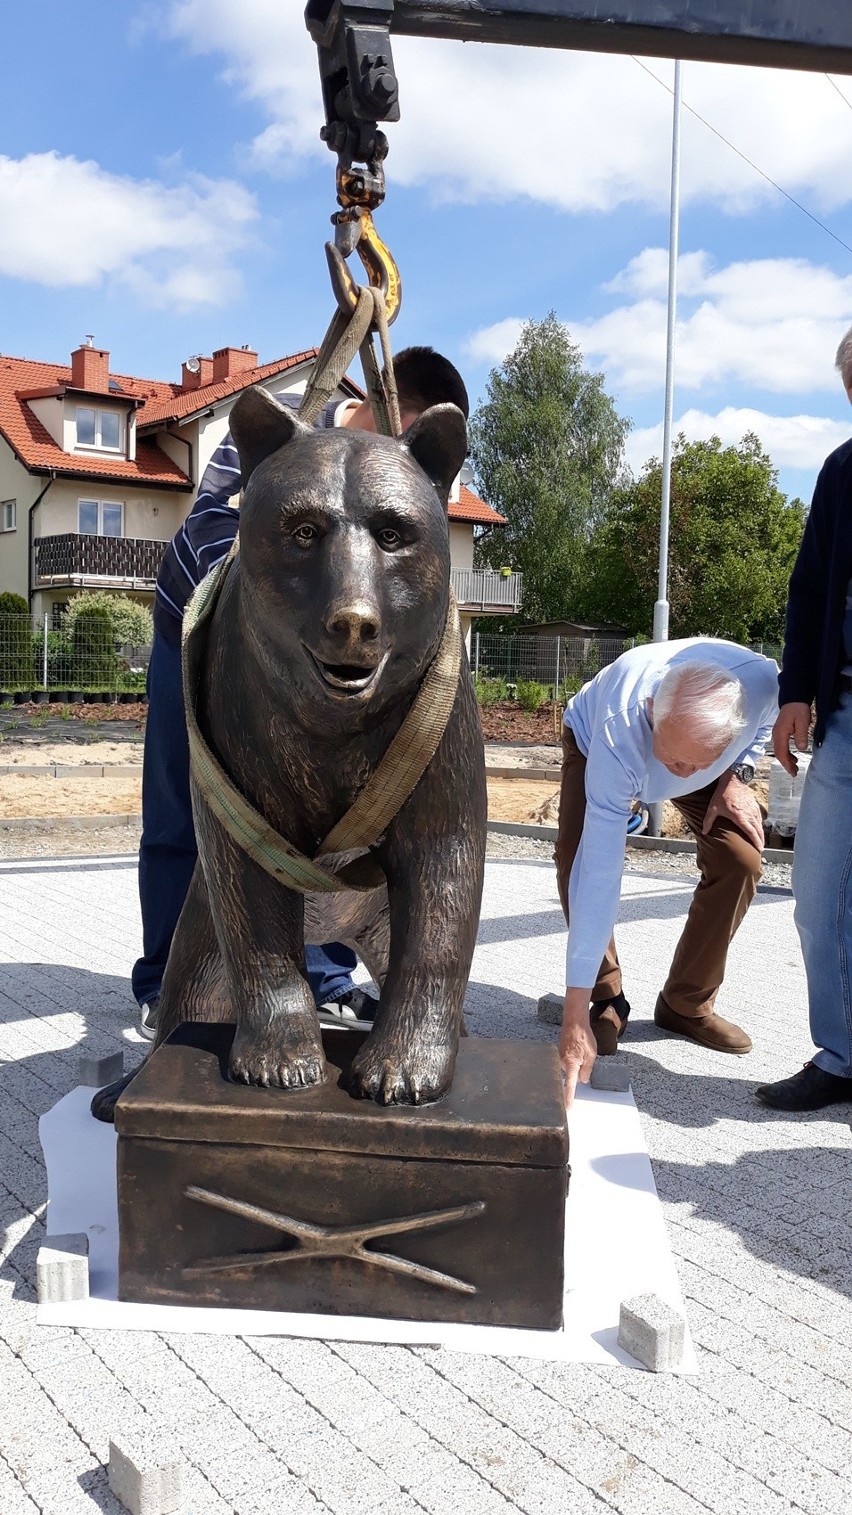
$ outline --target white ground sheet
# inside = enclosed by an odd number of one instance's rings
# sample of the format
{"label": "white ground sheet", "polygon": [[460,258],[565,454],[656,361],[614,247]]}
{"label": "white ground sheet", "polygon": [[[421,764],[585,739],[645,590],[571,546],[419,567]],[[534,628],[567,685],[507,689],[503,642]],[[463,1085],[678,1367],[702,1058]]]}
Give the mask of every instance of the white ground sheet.
{"label": "white ground sheet", "polygon": [[[88,1233],[91,1295],[87,1301],[38,1305],[38,1323],[76,1327],[239,1335],[285,1335],[316,1339],[439,1345],[462,1352],[570,1361],[641,1366],[616,1345],[621,1298],[653,1292],[682,1314],[686,1314],[633,1095],[580,1089],[569,1119],[571,1176],[566,1221],[566,1287],[563,1329],[558,1332],[282,1312],[126,1303],[118,1300],[118,1242],[114,1129],[90,1117],[91,1089],[76,1088],[40,1119],[40,1134],[48,1174],[47,1234]],[[682,1372],[698,1371],[688,1330]]]}

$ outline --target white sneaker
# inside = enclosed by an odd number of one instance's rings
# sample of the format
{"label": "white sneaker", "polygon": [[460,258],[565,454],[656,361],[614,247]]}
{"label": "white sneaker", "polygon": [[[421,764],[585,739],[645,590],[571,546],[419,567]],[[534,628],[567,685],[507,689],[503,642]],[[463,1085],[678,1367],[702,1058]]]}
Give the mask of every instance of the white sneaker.
{"label": "white sneaker", "polygon": [[140,1008],[140,1018],[139,1029],[141,1034],[148,1040],[154,1040],[157,1032],[159,1001],[159,995],[147,1003],[143,1003]]}

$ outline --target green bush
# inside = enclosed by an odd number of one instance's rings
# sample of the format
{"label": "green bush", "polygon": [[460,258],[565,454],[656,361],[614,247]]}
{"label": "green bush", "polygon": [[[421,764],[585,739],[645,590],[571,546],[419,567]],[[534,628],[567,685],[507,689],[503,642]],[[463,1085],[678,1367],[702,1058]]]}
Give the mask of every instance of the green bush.
{"label": "green bush", "polygon": [[147,646],[151,643],[153,635],[153,617],[149,608],[123,595],[104,591],[87,591],[69,598],[64,619],[66,634],[72,639],[77,616],[94,610],[106,612],[109,616],[112,624],[115,643],[119,645]]}
{"label": "green bush", "polygon": [[11,690],[32,690],[36,678],[33,657],[31,624],[26,598],[13,593],[0,593],[0,687]]}
{"label": "green bush", "polygon": [[115,636],[113,622],[108,609],[95,607],[79,611],[75,616],[71,641],[73,653],[74,687],[98,690],[109,690],[117,687],[119,668],[115,645]]}
{"label": "green bush", "polygon": [[508,687],[505,679],[481,676],[476,676],[473,682],[478,703],[483,706],[490,706],[505,701],[508,697]]}
{"label": "green bush", "polygon": [[[45,687],[51,689],[68,688],[73,680],[73,652],[71,643],[64,631],[47,631],[47,678]],[[38,687],[44,684],[44,632],[42,627],[33,636],[33,649]]]}
{"label": "green bush", "polygon": [[582,688],[584,683],[582,676],[578,675],[568,677],[562,682],[558,695],[558,701],[564,705],[567,704],[568,700]]}
{"label": "green bush", "polygon": [[522,710],[529,712],[537,711],[549,698],[550,691],[547,686],[535,681],[521,681],[517,683],[516,699]]}

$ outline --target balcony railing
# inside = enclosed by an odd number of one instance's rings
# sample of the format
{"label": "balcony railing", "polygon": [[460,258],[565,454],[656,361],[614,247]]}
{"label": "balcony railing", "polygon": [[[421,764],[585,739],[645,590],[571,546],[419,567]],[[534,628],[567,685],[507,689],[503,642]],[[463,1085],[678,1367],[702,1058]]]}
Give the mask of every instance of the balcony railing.
{"label": "balcony railing", "polygon": [[64,533],[35,539],[35,585],[57,585],[109,581],[140,588],[153,589],[163,554],[168,544],[164,541],[88,534]]}
{"label": "balcony railing", "polygon": [[[70,533],[35,539],[35,581],[37,586],[54,586],[109,581],[140,588],[153,589],[167,543],[156,540]],[[506,576],[494,571],[476,570],[451,570],[451,581],[460,609],[482,613],[512,613],[520,609],[523,575],[514,573]]]}
{"label": "balcony railing", "polygon": [[518,573],[506,575],[494,571],[476,570],[451,570],[451,582],[460,609],[482,613],[511,613],[520,610],[523,575]]}

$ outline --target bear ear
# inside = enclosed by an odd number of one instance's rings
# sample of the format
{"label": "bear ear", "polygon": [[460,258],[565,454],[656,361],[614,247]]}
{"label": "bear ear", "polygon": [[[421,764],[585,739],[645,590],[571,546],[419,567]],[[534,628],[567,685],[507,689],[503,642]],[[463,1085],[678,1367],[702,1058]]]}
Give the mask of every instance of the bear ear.
{"label": "bear ear", "polygon": [[281,404],[262,389],[249,389],[242,393],[230,412],[230,428],[240,459],[242,488],[245,488],[252,473],[263,460],[297,437],[311,435],[311,428],[301,421],[293,410]]}
{"label": "bear ear", "polygon": [[404,434],[401,440],[433,484],[442,500],[446,503],[450,489],[464,462],[467,452],[467,431],[465,419],[460,409],[453,404],[447,403],[431,407],[422,413]]}

